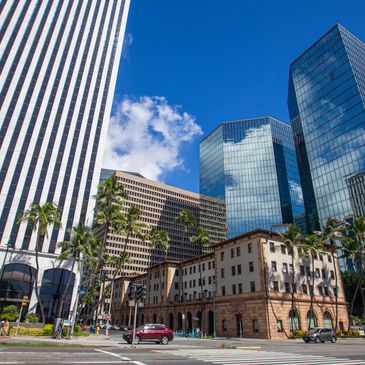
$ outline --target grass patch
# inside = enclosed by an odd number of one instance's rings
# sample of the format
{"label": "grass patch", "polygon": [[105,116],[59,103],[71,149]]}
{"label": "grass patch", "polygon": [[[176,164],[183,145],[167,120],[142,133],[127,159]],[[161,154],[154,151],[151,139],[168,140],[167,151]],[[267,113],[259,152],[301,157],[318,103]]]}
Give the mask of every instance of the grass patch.
{"label": "grass patch", "polygon": [[73,336],[76,337],[89,337],[90,335],[90,333],[84,331],[78,332],[74,331]]}
{"label": "grass patch", "polygon": [[59,348],[94,348],[95,346],[84,345],[78,344],[69,344],[53,342],[39,341],[12,341],[10,342],[0,342],[0,346],[7,347],[38,347]]}
{"label": "grass patch", "polygon": [[221,343],[218,347],[222,349],[234,349],[238,348],[236,346],[226,345],[225,343]]}

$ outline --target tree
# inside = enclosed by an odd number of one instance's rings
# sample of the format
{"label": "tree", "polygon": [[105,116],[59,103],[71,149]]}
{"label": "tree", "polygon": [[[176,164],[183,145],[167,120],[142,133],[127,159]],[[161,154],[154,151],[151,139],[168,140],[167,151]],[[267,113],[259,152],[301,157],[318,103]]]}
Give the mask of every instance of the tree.
{"label": "tree", "polygon": [[40,294],[38,285],[39,273],[39,253],[42,249],[42,243],[45,238],[48,238],[48,227],[53,224],[57,228],[61,228],[61,216],[59,208],[53,202],[47,202],[42,205],[38,202],[33,202],[30,208],[22,213],[18,219],[17,223],[26,222],[31,225],[32,231],[36,232],[37,237],[35,249],[36,265],[36,269],[34,281],[34,287],[40,313],[41,322],[45,321],[44,309],[40,298]]}
{"label": "tree", "polygon": [[315,275],[315,257],[319,254],[325,253],[322,240],[321,235],[316,234],[312,234],[304,237],[304,241],[302,246],[303,252],[302,256],[309,256],[311,261],[311,280],[312,288],[310,288],[310,317],[308,325],[308,330],[315,326],[315,322],[313,317],[314,313],[313,309],[314,299]]}
{"label": "tree", "polygon": [[187,234],[190,228],[194,228],[196,225],[196,218],[194,214],[190,211],[185,209],[182,209],[178,214],[176,218],[176,223],[183,226],[185,234]]}
{"label": "tree", "polygon": [[[204,307],[203,302],[203,288],[202,267],[202,256],[204,248],[208,247],[210,244],[210,240],[207,232],[204,228],[199,226],[197,230],[195,235],[190,237],[190,240],[192,244],[198,246],[199,248],[199,262],[200,284],[200,302],[201,322],[201,326],[203,330]],[[203,331],[201,331],[201,335],[203,336]]]}
{"label": "tree", "polygon": [[[159,245],[164,251],[164,258],[166,262],[167,260],[167,254],[170,247],[170,239],[167,231],[163,229],[161,230],[160,230],[156,228],[152,228],[149,234],[150,245],[152,249],[156,249]],[[161,282],[161,267],[162,265],[160,260],[159,267],[159,281],[160,295],[162,301],[163,294]],[[161,301],[160,312],[160,318],[161,316],[161,312],[163,303]]]}
{"label": "tree", "polygon": [[70,240],[61,242],[58,244],[61,249],[61,252],[58,258],[61,261],[68,260],[72,260],[72,265],[70,270],[70,274],[67,281],[66,285],[59,299],[56,314],[56,318],[61,318],[63,305],[65,297],[72,279],[72,274],[74,270],[76,264],[81,262],[84,258],[92,257],[96,253],[95,251],[97,247],[97,241],[94,235],[92,228],[81,223],[77,226],[72,227],[74,228],[68,230]]}
{"label": "tree", "polygon": [[353,297],[351,301],[350,310],[350,319],[353,315],[354,305],[359,291],[360,291],[362,302],[363,307],[363,311],[362,316],[365,317],[365,301],[364,294],[362,289],[362,285],[364,278],[364,267],[365,245],[365,217],[354,217],[350,222],[346,222],[344,228],[341,241],[342,241],[342,249],[344,253],[343,256],[351,258],[353,265],[354,269],[357,273],[357,282],[355,290]]}
{"label": "tree", "polygon": [[329,217],[325,223],[322,227],[322,237],[323,241],[329,242],[330,252],[331,250],[332,261],[334,265],[335,285],[335,331],[337,331],[338,325],[338,282],[337,259],[337,249],[339,248],[336,242],[343,240],[344,236],[343,235],[343,223],[335,219],[336,218]]}
{"label": "tree", "polygon": [[0,316],[0,319],[3,320],[14,321],[18,318],[19,314],[19,312],[18,308],[14,305],[11,305],[4,307],[2,312]]}
{"label": "tree", "polygon": [[291,257],[292,273],[291,294],[292,292],[291,299],[291,310],[290,314],[291,328],[292,332],[294,329],[294,302],[296,289],[295,276],[295,250],[303,241],[303,237],[298,226],[294,224],[290,224],[287,229],[285,233],[279,234]]}

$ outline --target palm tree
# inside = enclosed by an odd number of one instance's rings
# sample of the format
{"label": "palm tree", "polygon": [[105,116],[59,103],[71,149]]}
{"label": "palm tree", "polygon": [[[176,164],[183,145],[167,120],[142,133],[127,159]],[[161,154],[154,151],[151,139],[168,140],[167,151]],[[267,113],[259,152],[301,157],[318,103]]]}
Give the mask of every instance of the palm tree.
{"label": "palm tree", "polygon": [[184,209],[178,213],[178,214],[176,218],[176,223],[183,226],[185,234],[188,234],[189,229],[195,227],[196,225],[196,219],[195,215],[191,211]]}
{"label": "palm tree", "polygon": [[36,236],[37,236],[35,249],[36,269],[34,283],[35,292],[39,308],[41,322],[45,321],[44,309],[40,298],[40,294],[38,285],[39,271],[39,253],[42,249],[42,243],[45,238],[48,238],[48,227],[53,224],[57,228],[61,228],[61,216],[59,208],[52,202],[46,202],[42,205],[38,202],[33,202],[28,210],[24,211],[19,217],[17,223],[26,222],[31,225],[32,231],[36,232]]}
{"label": "palm tree", "polygon": [[[152,249],[156,249],[158,245],[159,246],[164,250],[164,260],[167,261],[167,254],[170,247],[170,239],[167,231],[163,229],[161,230],[160,230],[156,228],[152,228],[149,234],[149,238],[151,243],[150,245]],[[163,303],[162,302],[163,293],[162,289],[161,276],[161,269],[162,263],[160,259],[159,268],[159,284],[161,301],[160,312],[160,319],[161,317],[161,312]]]}
{"label": "palm tree", "polygon": [[350,319],[353,314],[354,304],[359,291],[360,291],[363,305],[363,317],[365,317],[365,300],[363,290],[361,290],[362,286],[364,273],[365,239],[365,217],[354,217],[351,222],[347,222],[345,225],[345,234],[342,240],[342,249],[344,252],[344,256],[351,257],[353,264],[354,269],[358,275],[358,279],[353,297],[351,302],[350,311]]}
{"label": "palm tree", "polygon": [[[190,240],[193,245],[197,245],[199,248],[199,262],[200,284],[200,298],[201,325],[201,326],[203,330],[203,322],[204,316],[203,309],[204,311],[203,300],[203,289],[202,268],[202,256],[204,248],[208,247],[210,244],[210,240],[207,232],[204,228],[199,226],[197,229],[196,235],[190,237]],[[204,332],[202,329],[201,333],[202,337]]]}
{"label": "palm tree", "polygon": [[294,296],[296,291],[295,278],[295,249],[303,242],[303,237],[298,226],[294,224],[290,224],[287,229],[285,233],[279,234],[283,242],[291,256],[292,275],[291,292],[292,292],[291,299],[291,310],[290,314],[291,328],[292,332],[294,329]]}
{"label": "palm tree", "polygon": [[302,256],[305,257],[309,256],[311,261],[311,279],[312,289],[310,289],[310,317],[308,325],[308,330],[312,329],[312,322],[314,327],[315,326],[313,306],[314,302],[314,298],[315,276],[315,257],[319,254],[325,253],[323,246],[323,242],[321,236],[317,234],[312,234],[304,237],[304,241],[302,246],[303,252]]}
{"label": "palm tree", "polygon": [[60,297],[56,313],[56,319],[61,317],[64,300],[71,282],[72,276],[76,263],[81,263],[82,260],[87,258],[92,257],[95,252],[95,248],[97,247],[97,242],[91,227],[86,226],[81,223],[81,224],[70,229],[68,231],[70,237],[69,241],[63,241],[58,244],[61,249],[61,252],[58,258],[61,261],[68,260],[72,260],[72,265],[69,277],[63,292]]}
{"label": "palm tree", "polygon": [[344,227],[343,223],[335,219],[336,218],[329,217],[325,223],[322,227],[322,237],[323,241],[329,242],[332,259],[334,265],[335,287],[335,331],[337,331],[338,325],[338,281],[337,260],[337,255],[336,253],[338,248],[339,248],[336,242],[343,240],[344,236],[343,235],[343,227]]}

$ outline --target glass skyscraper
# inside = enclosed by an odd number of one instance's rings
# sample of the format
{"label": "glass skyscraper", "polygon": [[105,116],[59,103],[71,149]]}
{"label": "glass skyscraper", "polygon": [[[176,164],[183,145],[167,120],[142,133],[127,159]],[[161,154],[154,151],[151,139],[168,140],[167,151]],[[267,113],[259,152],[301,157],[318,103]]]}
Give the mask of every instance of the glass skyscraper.
{"label": "glass skyscraper", "polygon": [[304,200],[308,223],[311,230],[319,228],[319,222],[324,222],[329,216],[341,219],[353,213],[346,180],[365,171],[365,44],[340,25],[336,24],[333,28],[296,59],[290,66],[288,104],[301,176]]}
{"label": "glass skyscraper", "polygon": [[200,193],[206,195],[225,200],[226,206],[227,228],[227,237],[232,237],[258,228],[271,229],[277,225],[286,224],[295,222],[303,226],[304,212],[302,194],[295,153],[291,127],[271,117],[251,119],[222,123],[200,143]]}

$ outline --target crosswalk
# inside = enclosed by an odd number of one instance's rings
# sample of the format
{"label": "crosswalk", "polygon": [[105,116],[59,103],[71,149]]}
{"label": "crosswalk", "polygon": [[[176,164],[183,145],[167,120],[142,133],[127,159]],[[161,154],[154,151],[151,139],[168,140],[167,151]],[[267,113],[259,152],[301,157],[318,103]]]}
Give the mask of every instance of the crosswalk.
{"label": "crosswalk", "polygon": [[207,363],[211,363],[219,365],[303,365],[365,365],[365,360],[354,360],[347,358],[340,358],[331,356],[309,355],[261,350],[229,349],[178,349],[169,351],[163,350],[164,353],[168,352],[171,355],[180,357],[184,357],[188,359],[201,361]]}

